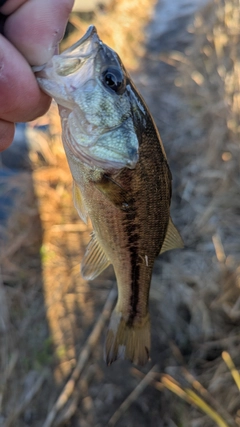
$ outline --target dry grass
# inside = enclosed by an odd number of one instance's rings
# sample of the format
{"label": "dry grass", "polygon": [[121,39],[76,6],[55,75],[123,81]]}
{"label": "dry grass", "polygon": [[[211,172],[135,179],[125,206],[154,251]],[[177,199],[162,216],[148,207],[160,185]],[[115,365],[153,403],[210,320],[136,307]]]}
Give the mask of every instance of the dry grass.
{"label": "dry grass", "polygon": [[[131,2],[126,0],[113,0],[106,13],[98,14],[91,19],[90,23],[93,23],[97,27],[99,35],[104,41],[108,45],[118,52],[119,56],[124,59],[124,65],[129,69],[135,69],[139,63],[139,59],[143,56],[146,50],[144,45],[145,41],[145,35],[144,30],[153,15],[156,0],[132,0]],[[86,22],[74,15],[70,18],[70,22],[76,27],[76,31],[62,44],[62,49],[64,49],[79,39],[79,35],[85,34],[90,22]]]}
{"label": "dry grass", "polygon": [[[162,317],[170,322],[170,318],[179,307],[178,300],[185,304],[189,312],[189,324],[182,338],[174,335],[183,352],[186,350],[184,340],[190,345],[191,353],[185,366],[208,391],[214,399],[215,424],[232,426],[240,425],[239,411],[240,405],[238,385],[240,362],[240,331],[239,327],[240,311],[240,278],[239,274],[240,248],[240,223],[239,219],[240,205],[240,146],[239,142],[240,130],[240,105],[239,101],[240,87],[240,71],[239,67],[240,49],[239,27],[240,23],[240,6],[239,1],[216,0],[195,17],[194,24],[188,29],[193,35],[193,43],[184,54],[180,52],[172,52],[163,59],[176,67],[178,72],[174,81],[184,105],[179,113],[183,126],[177,129],[181,136],[177,136],[171,148],[172,161],[179,167],[177,190],[182,203],[177,209],[176,218],[183,233],[187,248],[180,254],[177,261],[172,254],[170,259],[175,265],[173,275],[176,279],[179,290],[172,284],[173,297],[166,298],[173,307],[169,315]],[[201,418],[193,412],[186,425],[212,425],[210,419],[214,417],[199,399],[195,404],[211,418]],[[175,368],[173,377],[182,379],[173,391],[187,400],[189,395],[185,375]],[[163,278],[172,282],[168,267],[163,265]],[[177,359],[180,364],[186,363],[186,358],[181,358],[178,353]],[[225,421],[217,420],[219,414]],[[164,385],[172,386],[170,381]]]}
{"label": "dry grass", "polygon": [[[159,76],[154,67],[159,58],[148,56],[141,64],[144,76],[139,72],[136,77],[147,94],[149,104],[158,121],[160,103],[174,95],[178,101],[174,107],[174,118],[169,101],[169,124],[164,126],[163,137],[174,175],[173,217],[183,235],[186,245],[185,250],[167,254],[157,261],[153,276],[151,303],[155,313],[152,317],[153,331],[153,362],[158,364],[158,373],[129,370],[129,365],[121,364],[105,369],[102,360],[102,343],[93,345],[83,376],[75,378],[74,387],[67,399],[64,411],[55,414],[50,425],[66,425],[86,427],[105,426],[111,417],[110,425],[128,426],[135,425],[210,427],[235,427],[240,425],[239,371],[240,367],[240,219],[240,170],[239,120],[240,114],[240,5],[238,0],[216,0],[195,17],[194,23],[189,29],[193,35],[191,46],[184,53],[175,51],[164,55],[162,59],[175,67],[175,72]],[[27,425],[42,426],[54,409],[68,378],[76,372],[81,352],[101,311],[113,282],[111,270],[99,278],[97,286],[88,284],[79,275],[79,263],[89,238],[90,224],[88,228],[80,222],[72,205],[71,178],[60,142],[60,127],[56,107],[54,105],[44,120],[49,126],[49,135],[40,135],[44,149],[41,155],[30,153],[33,169],[33,174],[26,173],[9,183],[18,193],[16,209],[4,231],[5,241],[1,240],[0,321],[0,425],[22,427]],[[128,68],[135,69],[147,51],[143,44],[145,27],[153,12],[154,0],[142,0],[138,9],[135,1],[114,1],[109,11],[93,18],[103,40],[117,50]],[[73,16],[72,22],[80,28],[67,42],[71,43],[85,31],[88,23]],[[154,99],[157,83],[159,100]],[[171,124],[176,119],[177,127]]]}

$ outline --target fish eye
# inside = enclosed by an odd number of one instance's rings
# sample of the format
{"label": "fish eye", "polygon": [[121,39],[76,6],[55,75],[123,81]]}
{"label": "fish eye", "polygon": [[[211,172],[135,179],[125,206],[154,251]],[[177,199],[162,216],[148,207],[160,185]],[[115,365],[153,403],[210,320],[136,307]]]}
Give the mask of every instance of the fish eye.
{"label": "fish eye", "polygon": [[59,76],[68,76],[68,75],[73,73],[78,70],[81,66],[81,60],[77,58],[70,58],[66,63],[60,64],[62,63],[57,64],[57,66],[56,71]]}
{"label": "fish eye", "polygon": [[104,86],[112,90],[116,93],[120,94],[124,92],[125,86],[125,79],[123,73],[117,69],[116,69],[112,67],[108,67],[103,73],[102,77]]}

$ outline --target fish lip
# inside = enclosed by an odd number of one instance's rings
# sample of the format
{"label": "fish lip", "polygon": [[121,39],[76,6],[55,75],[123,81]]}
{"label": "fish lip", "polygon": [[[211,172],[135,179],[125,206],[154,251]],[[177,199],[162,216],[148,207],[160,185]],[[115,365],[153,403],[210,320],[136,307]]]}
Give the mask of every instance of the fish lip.
{"label": "fish lip", "polygon": [[[32,70],[37,73],[36,77],[41,78],[48,77],[47,72],[47,68],[52,68],[55,61],[61,59],[61,61],[65,61],[69,58],[78,58],[85,59],[93,55],[96,56],[97,52],[101,48],[103,44],[98,35],[96,27],[94,25],[90,25],[85,34],[74,44],[59,54],[54,55],[48,62],[41,66],[32,66]],[[86,43],[86,48],[84,52],[84,47],[84,46]],[[83,47],[82,49],[79,47]]]}
{"label": "fish lip", "polygon": [[62,63],[67,65],[71,61],[74,59],[79,59],[83,63],[92,57],[95,58],[98,52],[102,47],[103,43],[99,38],[96,27],[91,25],[83,36],[74,44],[60,54],[55,55],[45,64],[41,67],[32,67],[32,70],[36,73],[36,77],[41,89],[56,100],[58,104],[68,108],[73,108],[75,102],[72,98],[71,91],[68,95],[69,90],[68,87],[68,82],[66,79],[66,88],[61,79],[61,75],[58,75],[58,64]]}
{"label": "fish lip", "polygon": [[[94,25],[90,25],[87,30],[85,34],[74,44],[67,49],[59,55],[60,54],[53,56],[64,56],[69,54],[73,52],[87,41],[91,41],[96,42],[100,45],[102,45],[102,41],[99,38],[96,27]],[[43,64],[43,65],[32,66],[31,68],[34,73],[39,73],[44,70],[44,69],[49,62],[50,62],[52,58],[48,62]]]}
{"label": "fish lip", "polygon": [[63,54],[72,52],[87,41],[89,41],[93,39],[99,43],[102,44],[102,43],[98,36],[96,27],[94,25],[90,25],[87,30],[85,34],[74,44],[64,51]]}
{"label": "fish lip", "polygon": [[91,56],[96,56],[97,53],[102,46],[103,44],[99,37],[97,33],[97,30],[95,26],[91,25],[87,30],[85,34],[74,44],[65,50],[59,55],[56,55],[62,58],[62,60],[73,57],[76,58],[86,59],[90,57]]}

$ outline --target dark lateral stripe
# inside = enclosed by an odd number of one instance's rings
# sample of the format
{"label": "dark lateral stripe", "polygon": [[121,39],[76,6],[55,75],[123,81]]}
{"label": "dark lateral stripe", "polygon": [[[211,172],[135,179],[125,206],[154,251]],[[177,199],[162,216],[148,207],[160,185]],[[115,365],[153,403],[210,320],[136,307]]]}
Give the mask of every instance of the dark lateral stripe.
{"label": "dark lateral stripe", "polygon": [[130,303],[131,311],[128,318],[127,325],[132,328],[135,319],[138,313],[138,309],[137,311],[139,300],[139,286],[140,270],[140,266],[138,262],[137,246],[131,246],[130,248],[131,268],[132,266],[131,273],[131,292]]}
{"label": "dark lateral stripe", "polygon": [[[128,244],[130,253],[131,271],[131,281],[130,285],[131,289],[130,304],[131,309],[127,323],[128,328],[129,326],[131,328],[138,313],[139,293],[139,288],[140,268],[138,252],[138,244],[140,237],[138,232],[138,228],[137,224],[132,221],[136,221],[136,209],[133,208],[130,214],[130,211],[126,216],[125,231],[128,237]],[[135,199],[133,200],[132,207],[134,206]]]}

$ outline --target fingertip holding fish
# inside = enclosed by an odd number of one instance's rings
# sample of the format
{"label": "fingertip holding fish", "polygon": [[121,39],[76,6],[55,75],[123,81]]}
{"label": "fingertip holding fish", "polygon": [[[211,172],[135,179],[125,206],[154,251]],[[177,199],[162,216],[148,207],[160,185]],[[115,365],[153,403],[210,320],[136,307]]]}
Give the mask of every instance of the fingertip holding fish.
{"label": "fingertip holding fish", "polygon": [[162,252],[183,246],[182,240],[170,217],[171,187],[171,175],[163,145],[154,121],[143,99],[137,90],[117,54],[99,39],[96,28],[91,26],[83,37],[71,47],[59,55],[55,55],[36,76],[42,89],[55,99],[58,104],[62,122],[63,136],[63,143],[74,182],[74,204],[82,220],[86,222],[89,216],[93,227],[93,232],[81,266],[82,275],[87,281],[95,278],[111,263],[116,275],[118,290],[118,301],[111,317],[106,337],[104,356],[108,366],[118,359],[127,359],[140,366],[148,363],[150,351],[150,323],[148,311],[148,300],[153,266],[156,258]]}

